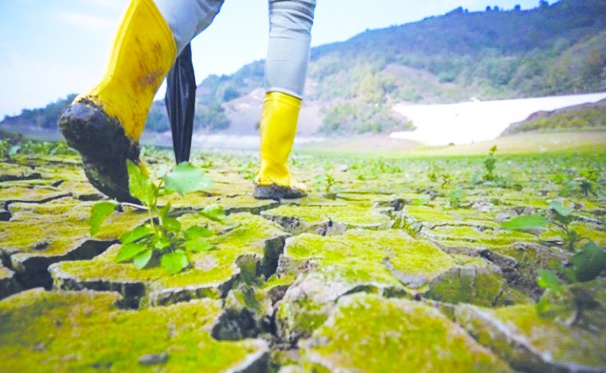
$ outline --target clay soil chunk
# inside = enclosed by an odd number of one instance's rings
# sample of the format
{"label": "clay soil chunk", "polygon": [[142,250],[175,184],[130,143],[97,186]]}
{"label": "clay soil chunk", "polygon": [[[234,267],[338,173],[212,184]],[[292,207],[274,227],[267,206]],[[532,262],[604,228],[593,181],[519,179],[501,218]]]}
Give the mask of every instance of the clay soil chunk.
{"label": "clay soil chunk", "polygon": [[435,309],[417,302],[397,299],[386,299],[372,294],[357,294],[341,298],[324,325],[315,331],[310,339],[300,342],[303,357],[313,364],[335,372],[507,372],[511,371],[509,366],[485,348],[479,345],[459,327]]}
{"label": "clay soil chunk", "polygon": [[0,302],[0,359],[3,372],[111,371],[128,372],[151,371],[155,370],[175,372],[226,372],[263,371],[267,365],[268,347],[266,342],[252,339],[238,342],[218,341],[211,338],[210,331],[221,310],[220,303],[210,300],[199,300],[172,306],[148,309],[140,311],[126,311],[117,309],[115,305],[119,298],[118,293],[92,292],[47,292],[40,289],[34,289],[10,297]]}

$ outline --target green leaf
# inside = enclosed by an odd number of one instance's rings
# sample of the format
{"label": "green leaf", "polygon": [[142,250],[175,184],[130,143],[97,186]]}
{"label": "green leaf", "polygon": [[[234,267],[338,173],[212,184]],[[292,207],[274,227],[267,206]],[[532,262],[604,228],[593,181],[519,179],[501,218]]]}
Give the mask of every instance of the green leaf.
{"label": "green leaf", "polygon": [[125,233],[120,237],[120,241],[124,244],[128,244],[142,239],[143,238],[151,236],[154,232],[152,227],[148,224],[145,224]]}
{"label": "green leaf", "polygon": [[456,199],[460,199],[464,197],[465,195],[463,191],[459,189],[451,191],[448,194],[448,198]]}
{"label": "green leaf", "polygon": [[550,317],[549,312],[552,307],[552,305],[548,299],[543,297],[537,302],[536,307],[537,312],[540,317]]}
{"label": "green leaf", "polygon": [[190,251],[198,253],[198,252],[207,251],[211,249],[212,249],[212,244],[205,239],[201,237],[197,237],[186,241],[184,243],[185,248]]}
{"label": "green leaf", "polygon": [[172,275],[180,272],[189,265],[189,261],[184,251],[180,250],[176,250],[175,252],[167,253],[161,256],[161,265],[166,271]]}
{"label": "green leaf", "polygon": [[213,232],[209,229],[205,227],[195,226],[188,228],[184,233],[186,239],[189,240],[197,238],[207,238],[212,236]]}
{"label": "green leaf", "polygon": [[182,225],[181,227],[181,223],[177,220],[178,219],[166,217],[162,219],[162,226],[169,231],[173,232],[177,232],[181,231]]}
{"label": "green leaf", "polygon": [[550,203],[550,207],[555,211],[562,217],[566,217],[570,215],[574,212],[574,209],[571,209],[563,207],[562,203],[558,201],[551,201]]}
{"label": "green leaf", "polygon": [[149,207],[155,206],[155,202],[157,195],[157,189],[148,176],[144,174],[140,167],[131,161],[127,159],[127,166],[129,178],[129,190],[132,196],[137,198],[145,205]]}
{"label": "green leaf", "polygon": [[606,270],[606,252],[591,241],[585,245],[581,251],[572,257],[572,261],[576,280],[583,282],[590,281],[596,278],[602,271]]}
{"label": "green leaf", "polygon": [[520,216],[503,223],[501,226],[503,229],[516,230],[523,230],[544,227],[549,224],[549,220],[544,216],[539,214],[530,215]]}
{"label": "green leaf", "polygon": [[424,199],[413,199],[411,203],[409,204],[412,206],[421,206],[428,205],[430,201],[430,200],[426,198]]}
{"label": "green leaf", "polygon": [[202,191],[208,189],[212,184],[212,180],[206,176],[203,170],[194,166],[188,162],[182,162],[173,169],[168,175],[164,176],[165,185],[165,189],[177,192],[181,195],[184,195],[191,192]]}
{"label": "green leaf", "polygon": [[122,262],[130,260],[134,258],[141,253],[147,250],[148,246],[144,244],[131,243],[127,244],[123,244],[120,249],[116,257],[116,262]]}
{"label": "green leaf", "polygon": [[93,206],[91,210],[91,214],[89,222],[90,230],[90,235],[93,236],[99,231],[102,224],[109,215],[114,211],[116,207],[116,203],[106,201],[97,203]]}
{"label": "green leaf", "polygon": [[549,289],[555,292],[561,292],[562,288],[556,275],[548,270],[543,269],[539,269],[538,272],[537,283],[540,287],[545,289]]}
{"label": "green leaf", "polygon": [[471,183],[475,185],[480,184],[482,182],[482,178],[480,174],[476,173],[473,173],[471,177]]}
{"label": "green leaf", "polygon": [[149,262],[152,258],[153,250],[149,249],[140,253],[136,256],[134,257],[133,262],[136,268],[140,270],[144,268]]}
{"label": "green leaf", "polygon": [[161,251],[168,247],[172,245],[172,242],[170,238],[163,234],[158,235],[154,236],[154,241],[153,245],[154,249]]}
{"label": "green leaf", "polygon": [[215,221],[222,222],[225,216],[224,210],[222,206],[217,204],[212,204],[203,209],[202,213],[201,214],[211,220]]}
{"label": "green leaf", "polygon": [[169,216],[168,215],[170,212],[171,208],[171,204],[169,202],[167,205],[161,208],[158,214],[160,218],[164,218]]}
{"label": "green leaf", "polygon": [[9,159],[14,159],[17,154],[19,151],[21,147],[20,145],[13,145],[9,150],[8,155]]}

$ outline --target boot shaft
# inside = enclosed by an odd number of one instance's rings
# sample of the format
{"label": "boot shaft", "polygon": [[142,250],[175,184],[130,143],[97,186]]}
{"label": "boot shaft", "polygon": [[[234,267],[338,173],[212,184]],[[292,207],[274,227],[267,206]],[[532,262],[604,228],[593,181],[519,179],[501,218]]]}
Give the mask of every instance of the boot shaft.
{"label": "boot shaft", "polygon": [[289,156],[291,152],[296,132],[297,125],[301,102],[299,98],[280,92],[269,92],[265,97],[260,127],[261,151],[261,164],[260,171],[256,179],[257,185],[269,185],[290,186],[293,182],[287,165]]}

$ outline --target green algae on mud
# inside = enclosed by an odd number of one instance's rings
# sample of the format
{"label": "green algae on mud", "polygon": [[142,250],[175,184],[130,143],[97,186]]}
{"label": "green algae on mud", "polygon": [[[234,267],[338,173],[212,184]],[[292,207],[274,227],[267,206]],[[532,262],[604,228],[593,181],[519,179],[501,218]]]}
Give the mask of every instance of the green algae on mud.
{"label": "green algae on mud", "polygon": [[531,234],[522,232],[487,229],[481,230],[471,227],[439,226],[433,229],[429,235],[436,240],[447,245],[451,242],[455,243],[459,242],[468,242],[468,244],[474,244],[477,246],[485,246],[487,247],[509,245],[518,242],[537,242],[539,238]]}
{"label": "green algae on mud", "polygon": [[[41,256],[64,256],[74,249],[77,243],[86,240],[91,240],[89,234],[89,220],[91,204],[68,200],[58,200],[43,204],[34,204],[18,203],[11,205],[10,210],[12,214],[11,220],[7,222],[0,222],[0,240],[2,244],[0,250],[12,255],[19,253]],[[105,225],[96,236],[96,240],[112,242],[117,240],[124,233],[142,223],[148,216],[132,210],[121,213],[116,213],[108,218]]]}
{"label": "green algae on mud", "polygon": [[[120,291],[132,306],[155,304],[168,304],[190,299],[209,297],[215,298],[224,297],[235,281],[241,281],[248,273],[246,263],[250,263],[253,267],[251,277],[269,276],[275,269],[286,235],[277,225],[258,216],[247,214],[233,214],[228,218],[234,225],[228,232],[213,238],[214,249],[192,255],[191,260],[192,268],[172,276],[159,267],[153,267],[138,271],[132,263],[116,263],[115,258],[120,246],[116,245],[94,259],[89,261],[62,262],[54,265],[49,269],[55,281],[55,286],[62,289],[71,289],[90,288],[94,290],[111,290]],[[184,215],[181,219],[185,225],[201,221],[192,215]]]}
{"label": "green algae on mud", "polygon": [[280,205],[279,207],[263,212],[262,215],[282,225],[290,232],[294,234],[305,232],[330,232],[341,233],[347,229],[360,228],[375,229],[386,228],[390,225],[390,221],[389,217],[377,210],[372,208],[369,203],[359,204],[361,203],[325,202],[321,204],[306,204],[306,201],[302,201],[301,204]]}
{"label": "green algae on mud", "polygon": [[[493,312],[532,311],[531,296],[537,300],[543,292],[536,284],[537,269],[546,268],[559,275],[561,282],[566,282],[564,265],[572,255],[562,249],[560,232],[552,228],[523,232],[501,230],[501,223],[516,216],[547,212],[550,200],[566,198],[567,205],[575,206],[576,221],[570,225],[580,234],[603,245],[605,204],[603,196],[604,156],[589,155],[502,157],[497,153],[496,172],[502,179],[500,184],[482,181],[485,157],[384,159],[372,158],[318,158],[294,156],[292,169],[301,181],[312,183],[319,169],[328,170],[338,182],[336,199],[327,198],[323,191],[311,191],[308,197],[294,201],[255,201],[250,195],[255,164],[250,157],[223,153],[193,157],[215,181],[212,191],[172,201],[176,216],[184,227],[207,224],[218,234],[212,239],[216,249],[192,257],[192,269],[171,277],[157,267],[139,271],[131,264],[115,264],[116,244],[97,257],[52,256],[61,262],[51,266],[57,289],[115,289],[126,296],[118,302],[120,307],[140,307],[139,311],[107,311],[116,320],[126,320],[126,331],[149,328],[153,334],[166,327],[162,318],[156,323],[151,315],[168,311],[148,305],[177,303],[183,308],[191,298],[206,298],[202,303],[220,307],[220,325],[209,334],[216,339],[236,339],[260,335],[271,341],[272,367],[284,371],[324,371],[350,350],[342,338],[326,346],[326,336],[344,335],[356,350],[364,351],[369,360],[380,355],[392,336],[397,340],[400,324],[370,317],[379,332],[371,331],[365,340],[342,319],[338,327],[328,326],[335,308],[351,297],[373,297],[372,305],[385,304],[390,313],[407,312],[432,316],[417,322],[425,331],[418,341],[431,341],[435,315],[423,307],[430,304],[455,320],[455,310],[468,307],[460,304],[467,301],[490,311],[500,305],[521,304],[517,307],[498,308]],[[41,178],[0,182],[0,213],[0,235],[4,239],[8,234],[19,252],[0,247],[2,263],[14,272],[11,261],[32,254],[36,258],[71,245],[57,244],[76,237],[88,241],[88,202],[102,197],[87,183],[75,157],[63,159],[32,157],[9,165],[8,175],[40,173]],[[114,212],[98,238],[106,245],[116,241],[125,228],[141,224],[148,216],[123,205],[124,212]],[[197,213],[212,202],[222,204],[233,223],[223,226],[201,220]],[[154,169],[172,162],[168,151],[151,150],[145,154]],[[580,187],[586,170],[597,170],[593,193],[583,193]],[[75,350],[62,356],[66,365],[88,355],[87,346],[74,345]],[[111,368],[105,360],[72,370],[132,370]],[[465,193],[459,207],[451,206],[448,194],[455,189]],[[584,362],[580,356],[578,364],[588,366],[599,351],[591,346]],[[162,356],[163,350],[138,351],[138,344],[132,347],[135,355]],[[363,326],[365,311],[357,307],[350,317]],[[449,335],[459,335],[455,324],[439,321]],[[386,367],[397,357],[384,357],[376,367]],[[349,370],[364,370],[365,364],[355,359]],[[483,346],[493,348],[492,339],[477,338]],[[49,340],[36,340],[36,348],[43,351]],[[184,370],[165,366],[148,367],[152,370]],[[440,349],[427,361],[440,363]],[[556,341],[561,331],[554,329],[550,337]],[[73,327],[74,335],[90,329]],[[168,365],[178,355],[168,352]],[[48,260],[39,269],[47,275]],[[284,247],[287,232],[294,236]],[[37,318],[43,331],[46,319]],[[517,360],[503,354],[512,365]],[[537,321],[538,329],[550,327]],[[139,312],[146,324],[138,323]],[[123,319],[115,314],[133,315]],[[401,343],[414,343],[416,337]],[[15,195],[26,202],[15,202]],[[18,271],[12,278],[22,279]]]}
{"label": "green algae on mud", "polygon": [[0,205],[4,206],[17,201],[36,203],[40,203],[69,196],[69,194],[49,187],[32,187],[30,183],[27,185],[21,185],[9,186],[4,183],[4,188],[0,188]]}
{"label": "green algae on mud", "polygon": [[[571,325],[564,319],[557,319],[539,316],[535,306],[531,304],[488,309],[470,305],[459,305],[455,311],[455,318],[458,323],[477,339],[479,343],[490,348],[497,354],[510,363],[513,368],[523,371],[602,371],[606,369],[606,357],[603,353],[606,347],[606,282],[602,279],[580,285],[588,290],[597,302],[597,306],[584,310],[582,314],[575,316],[580,318],[580,323]],[[576,313],[571,301],[570,315]],[[591,321],[585,325],[585,320]]]}
{"label": "green algae on mud", "polygon": [[[602,247],[606,247],[606,222],[602,222],[602,225],[587,223],[583,223],[576,221],[570,224],[570,230],[575,231],[579,236],[590,240]],[[555,227],[546,230],[540,235],[540,239],[544,241],[563,241],[565,234],[562,230]]]}
{"label": "green algae on mud", "polygon": [[120,299],[117,293],[91,292],[46,292],[40,289],[33,289],[0,301],[0,360],[5,372],[17,372],[96,371],[100,370],[137,372],[151,369],[138,362],[142,357],[152,354],[167,354],[168,359],[161,366],[162,371],[190,371],[223,372],[229,370],[241,370],[255,365],[264,366],[268,351],[268,345],[259,339],[236,342],[217,341],[211,338],[210,330],[221,310],[220,302],[209,300],[199,300],[172,306],[135,311],[116,310],[115,304]]}
{"label": "green algae on mud", "polygon": [[250,195],[228,195],[216,194],[210,195],[200,192],[189,193],[185,199],[177,194],[173,194],[164,196],[160,196],[158,204],[163,205],[170,203],[173,208],[177,210],[201,210],[205,207],[212,204],[220,204],[224,209],[226,216],[235,213],[247,212],[257,214],[261,212],[278,206],[278,202],[271,200],[260,200],[256,199]]}
{"label": "green algae on mud", "polygon": [[446,254],[431,243],[421,240],[416,240],[399,230],[383,231],[351,230],[340,236],[321,237],[313,234],[304,234],[288,239],[277,275],[297,275],[301,268],[305,268],[279,303],[276,319],[279,335],[291,341],[307,336],[324,322],[337,300],[344,295],[355,292],[378,293],[387,296],[413,296],[424,295],[430,298],[452,303],[467,302],[484,305],[512,302],[519,298],[506,296],[510,291],[498,268],[480,258],[472,258]]}
{"label": "green algae on mud", "polygon": [[322,326],[313,333],[311,339],[299,342],[304,357],[312,366],[316,364],[330,371],[394,372],[399,371],[488,372],[510,372],[509,366],[488,350],[480,346],[461,329],[432,307],[408,300],[394,299],[386,299],[376,295],[362,294],[354,294],[340,299],[336,307]]}
{"label": "green algae on mud", "polygon": [[437,225],[442,225],[447,224],[455,226],[461,225],[485,227],[488,228],[493,228],[499,226],[493,221],[494,217],[489,214],[467,209],[459,209],[441,210],[434,207],[426,206],[407,206],[405,209],[406,213],[418,220],[418,221]]}
{"label": "green algae on mud", "polygon": [[484,264],[483,266],[465,266],[454,268],[443,274],[429,285],[429,291],[425,294],[427,298],[451,304],[466,303],[489,307],[520,303],[527,303],[532,301],[514,289],[508,287],[506,281],[493,266]]}
{"label": "green algae on mud", "polygon": [[12,215],[10,221],[0,221],[0,255],[10,268],[16,272],[24,288],[28,288],[40,286],[50,287],[50,277],[47,270],[48,266],[53,263],[73,260],[90,259],[103,252],[125,232],[140,224],[146,219],[145,215],[130,211],[114,214],[108,220],[95,239],[90,237],[88,220],[90,213],[90,204],[78,202],[68,199],[59,199],[44,204],[14,203],[9,208]]}

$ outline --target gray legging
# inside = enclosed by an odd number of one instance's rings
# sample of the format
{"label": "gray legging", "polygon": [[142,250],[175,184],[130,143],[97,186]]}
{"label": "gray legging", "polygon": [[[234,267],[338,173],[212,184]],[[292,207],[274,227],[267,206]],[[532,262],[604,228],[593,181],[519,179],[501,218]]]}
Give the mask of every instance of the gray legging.
{"label": "gray legging", "polygon": [[[308,68],[312,27],[316,0],[269,0],[269,18],[270,28],[268,49],[265,72],[265,87],[267,91],[280,91],[303,99],[303,90]],[[193,38],[209,26],[220,10],[224,0],[153,0],[167,22],[175,37],[179,54]]]}

